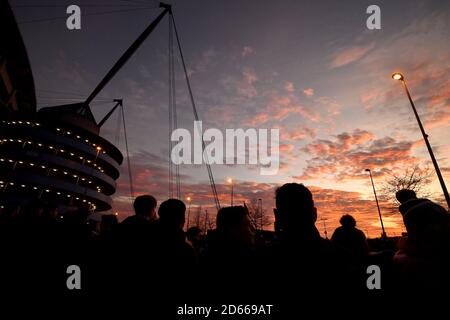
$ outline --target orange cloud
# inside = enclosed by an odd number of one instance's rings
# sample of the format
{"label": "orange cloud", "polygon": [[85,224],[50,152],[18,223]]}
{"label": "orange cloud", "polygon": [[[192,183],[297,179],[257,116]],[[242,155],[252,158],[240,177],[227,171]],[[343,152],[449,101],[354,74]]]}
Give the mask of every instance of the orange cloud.
{"label": "orange cloud", "polygon": [[305,180],[327,178],[336,180],[351,179],[365,179],[364,169],[367,168],[374,170],[374,175],[383,175],[396,166],[405,166],[417,163],[418,160],[411,155],[412,150],[414,146],[414,142],[408,141],[397,141],[390,137],[376,139],[374,135],[368,131],[356,129],[353,133],[344,132],[335,136],[333,140],[326,140],[320,139],[309,144],[302,149],[305,152],[311,157],[307,162],[307,165],[302,174],[294,178]]}
{"label": "orange cloud", "polygon": [[[364,199],[361,193],[330,189],[311,186],[309,188],[313,194],[314,201],[318,211],[318,218],[316,225],[324,236],[325,226],[330,237],[335,228],[339,227],[339,219],[344,214],[350,214],[357,220],[357,227],[371,237],[378,237],[381,233],[381,228],[374,199]],[[392,211],[391,205],[379,198],[383,220],[390,223],[385,223],[386,232],[390,235],[400,235],[403,230],[403,223],[401,215],[396,210]]]}
{"label": "orange cloud", "polygon": [[305,128],[290,131],[286,130],[279,131],[281,132],[281,136],[280,137],[282,141],[296,141],[303,140],[306,138],[315,138],[317,130],[318,129],[307,128],[309,127],[303,127]]}
{"label": "orange cloud", "polygon": [[279,147],[279,151],[282,152],[291,152],[294,148],[295,147],[291,144],[281,144]]}
{"label": "orange cloud", "polygon": [[[329,237],[339,225],[339,219],[344,214],[352,214],[357,221],[357,226],[372,237],[378,236],[381,232],[375,202],[371,199],[364,199],[361,193],[330,189],[313,186],[307,186],[313,194],[315,204],[318,209],[318,218],[316,226],[324,237],[325,226]],[[263,210],[270,221],[274,221],[273,210],[275,206],[275,191],[279,184],[234,180],[234,205],[240,205],[261,199],[263,204]],[[190,213],[190,225],[196,225],[197,215],[200,215],[201,227],[203,228],[206,214],[208,210],[208,225],[214,226],[217,211],[214,204],[209,183],[199,183],[195,184],[183,183],[182,188],[182,200],[188,196],[192,198]],[[400,214],[393,212],[389,204],[380,199],[380,204],[383,216],[389,223],[384,224],[389,235],[399,235],[402,231],[402,222]],[[124,218],[132,213],[128,196],[115,197],[115,206],[114,210],[119,212],[119,218]],[[231,195],[230,186],[225,183],[216,185],[221,206],[230,206]],[[159,204],[167,198],[166,191],[160,189],[149,189],[146,193],[152,193],[157,199]],[[267,230],[273,230],[273,225],[268,225]],[[136,186],[141,189],[146,186]]]}

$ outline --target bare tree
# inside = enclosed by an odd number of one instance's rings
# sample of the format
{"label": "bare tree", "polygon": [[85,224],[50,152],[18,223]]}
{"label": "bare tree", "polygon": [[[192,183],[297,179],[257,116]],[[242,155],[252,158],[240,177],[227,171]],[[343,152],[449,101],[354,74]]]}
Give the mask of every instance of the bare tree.
{"label": "bare tree", "polygon": [[201,228],[201,217],[202,207],[200,206],[199,205],[196,209],[195,216],[194,225],[199,228]]}
{"label": "bare tree", "polygon": [[381,191],[385,199],[386,199],[394,205],[398,206],[398,202],[395,196],[396,192],[403,189],[407,189],[415,191],[419,197],[430,197],[430,193],[425,188],[432,182],[431,177],[433,174],[429,168],[427,167],[423,169],[417,165],[413,168],[406,169],[403,173],[398,175],[393,173],[391,173],[389,178],[386,179],[383,187]]}
{"label": "bare tree", "polygon": [[253,226],[256,230],[261,230],[265,228],[263,227],[271,226],[273,222],[262,207],[261,203],[259,199],[253,199],[248,203],[246,203],[249,213],[249,217],[251,222]]}
{"label": "bare tree", "polygon": [[201,207],[203,206],[198,206],[198,207],[191,209],[190,226],[194,226],[199,228],[205,233],[209,230],[215,228],[215,217],[212,213],[211,215],[211,210],[203,208]]}

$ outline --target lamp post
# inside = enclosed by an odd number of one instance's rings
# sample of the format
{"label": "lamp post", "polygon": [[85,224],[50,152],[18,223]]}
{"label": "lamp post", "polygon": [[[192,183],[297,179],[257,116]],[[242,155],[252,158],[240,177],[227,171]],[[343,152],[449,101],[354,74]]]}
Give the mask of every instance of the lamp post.
{"label": "lamp post", "polygon": [[426,134],[421,121],[414,104],[408,89],[406,83],[404,76],[400,72],[396,72],[391,75],[393,79],[401,81],[412,108],[417,121],[421,132],[429,153],[435,169],[437,175],[442,189],[447,203],[448,208],[450,208],[450,197],[448,191],[446,187],[445,182],[441,173],[436,159],[433,152],[430,144],[428,140],[428,135]]}
{"label": "lamp post", "polygon": [[186,199],[188,202],[188,210],[186,231],[187,230],[189,229],[190,217],[191,201],[192,200],[191,197],[187,197],[187,199]]}
{"label": "lamp post", "polygon": [[369,172],[370,177],[372,185],[375,198],[380,220],[382,229],[382,237],[385,238],[387,237],[384,226],[381,213],[380,207],[378,201],[376,192],[371,171],[370,169],[365,169],[366,172]]}
{"label": "lamp post", "polygon": [[326,222],[327,218],[322,218],[324,230],[324,234],[326,239],[328,239],[327,232]]}
{"label": "lamp post", "polygon": [[231,206],[233,206],[233,195],[234,197],[233,192],[233,179],[230,178],[226,181],[231,184]]}
{"label": "lamp post", "polygon": [[204,233],[206,236],[208,229],[208,224],[207,226],[208,220],[208,210],[205,210],[205,216],[204,229]]}
{"label": "lamp post", "polygon": [[263,231],[263,219],[262,204],[262,199],[260,198],[258,199],[259,203],[259,212],[260,218],[259,216],[260,220],[260,231]]}

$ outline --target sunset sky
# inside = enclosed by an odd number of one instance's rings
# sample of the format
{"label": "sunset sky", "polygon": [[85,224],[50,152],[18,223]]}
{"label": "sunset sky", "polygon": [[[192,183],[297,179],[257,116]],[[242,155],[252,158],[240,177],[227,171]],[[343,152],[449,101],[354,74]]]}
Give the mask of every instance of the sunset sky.
{"label": "sunset sky", "polygon": [[[450,182],[450,1],[376,1],[381,9],[382,30],[368,30],[366,9],[374,1],[288,1],[186,0],[172,2],[175,17],[199,114],[205,129],[280,128],[280,172],[273,176],[261,176],[258,166],[240,165],[213,165],[212,169],[222,205],[230,204],[230,186],[226,181],[228,177],[234,178],[235,204],[260,198],[267,213],[273,212],[275,187],[287,182],[300,182],[311,188],[317,204],[319,217],[317,225],[322,234],[324,219],[330,236],[342,214],[350,213],[356,218],[358,226],[371,237],[379,236],[381,231],[375,202],[366,168],[372,169],[376,186],[379,190],[391,172],[399,174],[416,165],[432,167],[417,124],[400,82],[391,79],[393,71],[403,71],[448,186]],[[33,70],[39,108],[84,100],[124,51],[160,11],[153,1],[11,1],[26,45]],[[98,122],[114,104],[107,101],[117,97],[124,100],[135,192],[154,194],[160,203],[168,197],[168,21],[167,16],[137,52],[91,105]],[[192,196],[192,207],[201,205],[215,215],[206,166],[183,165],[180,170],[182,177],[182,197]],[[176,63],[176,83],[179,126],[192,131],[194,119],[179,59]],[[125,160],[114,199],[113,210],[124,216],[130,213],[129,187]],[[68,31],[64,19],[48,19],[66,16],[65,11],[69,4],[78,4],[82,11],[82,30]],[[382,209],[387,235],[398,235],[404,230],[400,214],[391,212],[382,200]],[[117,144],[125,155],[123,132],[117,141],[117,113],[102,129],[101,135]],[[434,174],[428,190],[438,196],[443,195]]]}

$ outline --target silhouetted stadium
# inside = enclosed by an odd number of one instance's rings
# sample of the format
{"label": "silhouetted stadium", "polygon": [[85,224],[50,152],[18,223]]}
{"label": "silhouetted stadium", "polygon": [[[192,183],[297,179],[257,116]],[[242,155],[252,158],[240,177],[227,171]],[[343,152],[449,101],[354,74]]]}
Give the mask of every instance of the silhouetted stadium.
{"label": "silhouetted stadium", "polygon": [[84,207],[101,212],[111,208],[111,195],[117,190],[115,181],[119,176],[119,167],[123,160],[121,152],[106,140],[99,136],[100,129],[93,116],[88,105],[83,103],[43,108],[36,112],[36,101],[33,77],[25,48],[13,15],[7,2],[2,2],[0,10],[0,28],[2,43],[0,52],[0,205],[19,204],[35,198],[70,207]]}

